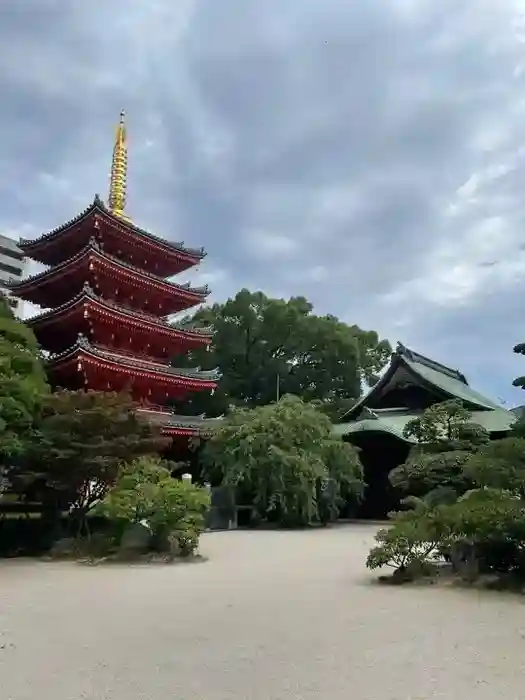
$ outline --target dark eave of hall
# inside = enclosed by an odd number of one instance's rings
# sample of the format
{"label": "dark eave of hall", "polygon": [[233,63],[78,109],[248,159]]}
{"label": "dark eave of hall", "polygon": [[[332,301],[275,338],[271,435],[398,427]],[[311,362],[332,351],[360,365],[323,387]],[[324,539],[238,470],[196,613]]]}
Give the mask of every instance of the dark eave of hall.
{"label": "dark eave of hall", "polygon": [[222,376],[218,368],[210,370],[202,370],[198,368],[177,368],[143,358],[119,353],[90,343],[86,337],[80,334],[75,345],[59,353],[52,355],[48,360],[49,365],[57,365],[65,360],[76,356],[79,352],[90,355],[94,358],[139,371],[156,373],[183,379],[191,379],[199,381],[209,382],[214,384],[219,381]]}
{"label": "dark eave of hall", "polygon": [[147,408],[140,408],[138,411],[139,415],[156,424],[166,428],[190,429],[210,431],[222,424],[224,420],[224,416],[212,418],[201,416],[187,416],[173,413],[166,411],[151,410]]}
{"label": "dark eave of hall", "polygon": [[77,224],[90,215],[95,213],[99,213],[105,216],[109,219],[116,225],[126,229],[156,244],[181,254],[199,261],[203,259],[206,255],[204,248],[196,248],[186,247],[183,242],[173,242],[157,236],[146,230],[139,227],[134,224],[115,215],[106,207],[98,194],[96,194],[93,203],[74,218],[35,239],[30,239],[20,238],[18,245],[27,256],[31,250],[36,250],[40,245],[50,241],[53,237],[57,236]]}
{"label": "dark eave of hall", "polygon": [[75,255],[59,264],[22,280],[11,279],[3,284],[15,294],[17,290],[23,289],[32,284],[51,277],[82,259],[86,255],[92,252],[105,259],[116,266],[132,272],[154,281],[172,289],[176,290],[200,297],[205,298],[210,292],[208,285],[204,285],[199,287],[192,287],[189,282],[180,284],[176,283],[132,265],[117,258],[105,252],[95,240],[91,239],[87,246],[86,246]]}
{"label": "dark eave of hall", "polygon": [[41,313],[30,318],[25,321],[26,325],[34,327],[43,321],[47,320],[81,303],[86,300],[90,300],[104,307],[109,310],[113,310],[120,315],[127,316],[140,321],[144,321],[154,325],[160,326],[164,330],[172,330],[188,334],[194,334],[203,337],[211,338],[214,330],[212,326],[204,327],[195,326],[191,324],[179,323],[171,323],[163,317],[159,317],[139,310],[130,308],[112,301],[103,298],[97,295],[88,283],[85,283],[82,291],[70,300],[58,307]]}

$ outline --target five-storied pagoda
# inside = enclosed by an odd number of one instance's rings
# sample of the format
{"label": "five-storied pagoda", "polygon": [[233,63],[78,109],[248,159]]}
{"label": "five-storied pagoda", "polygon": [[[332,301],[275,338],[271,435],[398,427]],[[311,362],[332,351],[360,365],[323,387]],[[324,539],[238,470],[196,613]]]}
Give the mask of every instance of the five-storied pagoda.
{"label": "five-storied pagoda", "polygon": [[97,194],[90,206],[75,218],[34,240],[21,240],[19,246],[29,258],[49,267],[44,272],[10,284],[12,295],[36,304],[46,310],[27,321],[42,348],[49,353],[48,374],[54,387],[116,391],[129,391],[143,414],[160,423],[165,434],[183,438],[205,434],[212,420],[174,415],[166,406],[171,399],[181,400],[192,391],[213,391],[219,378],[218,372],[195,369],[179,369],[169,366],[170,359],[200,345],[209,345],[212,340],[212,329],[168,322],[169,316],[202,303],[208,294],[208,288],[174,283],[169,278],[198,264],[205,255],[204,249],[194,249],[162,239],[134,225],[125,213],[127,164],[126,130],[123,112],[118,126],[113,155],[108,202],[105,206]]}

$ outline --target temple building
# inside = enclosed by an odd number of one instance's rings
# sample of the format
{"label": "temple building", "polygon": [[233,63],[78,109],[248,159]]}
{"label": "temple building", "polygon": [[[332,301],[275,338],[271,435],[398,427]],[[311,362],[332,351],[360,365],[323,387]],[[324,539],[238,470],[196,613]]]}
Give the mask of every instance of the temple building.
{"label": "temple building", "polygon": [[386,371],[373,388],[346,413],[339,425],[335,426],[336,433],[359,448],[367,487],[361,517],[382,518],[398,506],[398,498],[390,484],[388,476],[391,470],[405,461],[413,442],[403,435],[406,424],[433,404],[453,399],[458,400],[471,411],[471,421],[480,425],[488,431],[492,439],[505,437],[516,419],[515,414],[480,394],[470,387],[464,375],[458,371],[445,366],[398,344]]}
{"label": "temple building", "polygon": [[97,194],[91,205],[73,219],[34,240],[20,239],[19,247],[26,257],[48,267],[45,271],[22,280],[12,280],[7,284],[13,297],[39,305],[43,311],[27,321],[47,356],[49,379],[54,387],[130,392],[143,415],[160,424],[164,434],[185,439],[207,433],[213,420],[175,415],[166,407],[172,400],[182,400],[194,391],[214,391],[219,377],[217,370],[185,369],[171,367],[170,360],[197,346],[209,345],[212,341],[212,328],[197,327],[189,323],[170,323],[168,317],[204,302],[209,292],[207,287],[194,287],[187,283],[177,283],[170,278],[198,264],[206,256],[204,251],[160,238],[134,224],[126,214],[127,145],[124,116],[122,112],[114,146],[108,203],[104,204]]}

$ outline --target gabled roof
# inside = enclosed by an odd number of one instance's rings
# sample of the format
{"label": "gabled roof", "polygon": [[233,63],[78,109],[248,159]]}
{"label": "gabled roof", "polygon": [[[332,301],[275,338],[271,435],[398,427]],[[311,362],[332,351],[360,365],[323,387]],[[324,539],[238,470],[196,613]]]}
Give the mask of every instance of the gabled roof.
{"label": "gabled roof", "polygon": [[398,371],[405,370],[423,385],[427,385],[430,390],[434,389],[451,399],[459,399],[473,409],[490,410],[499,409],[504,410],[498,404],[477,392],[470,387],[464,375],[457,370],[453,369],[413,351],[398,343],[396,350],[392,355],[389,367],[384,374],[369,392],[356,403],[342,418],[342,422],[347,422],[355,420],[371,401],[379,396]]}
{"label": "gabled roof", "polygon": [[183,242],[171,242],[155,235],[146,230],[139,227],[130,222],[119,217],[112,213],[104,204],[98,194],[96,194],[93,203],[78,215],[72,219],[35,239],[28,239],[20,238],[19,245],[22,250],[27,254],[31,249],[39,247],[39,245],[46,242],[75,225],[90,215],[97,212],[103,215],[112,221],[115,225],[126,228],[133,233],[145,238],[153,243],[172,250],[177,253],[199,260],[203,259],[206,254],[203,248],[194,248],[186,247]]}

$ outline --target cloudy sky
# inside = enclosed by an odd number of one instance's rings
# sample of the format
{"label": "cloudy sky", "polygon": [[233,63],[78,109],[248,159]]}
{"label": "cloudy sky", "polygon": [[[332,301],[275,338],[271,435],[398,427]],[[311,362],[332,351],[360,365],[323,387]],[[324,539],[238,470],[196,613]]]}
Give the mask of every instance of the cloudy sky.
{"label": "cloudy sky", "polygon": [[73,216],[90,203],[95,192],[106,195],[114,127],[121,107],[127,110],[130,145],[129,212],[137,224],[173,239],[207,247],[208,257],[192,280],[210,282],[214,299],[222,300],[244,286],[278,296],[306,295],[319,313],[332,313],[463,370],[476,387],[513,405],[525,401],[523,393],[511,387],[512,378],[525,372],[525,360],[513,355],[511,346],[525,339],[525,9],[519,0],[279,0],[90,0],[26,0],[0,4],[0,233],[31,238]]}

